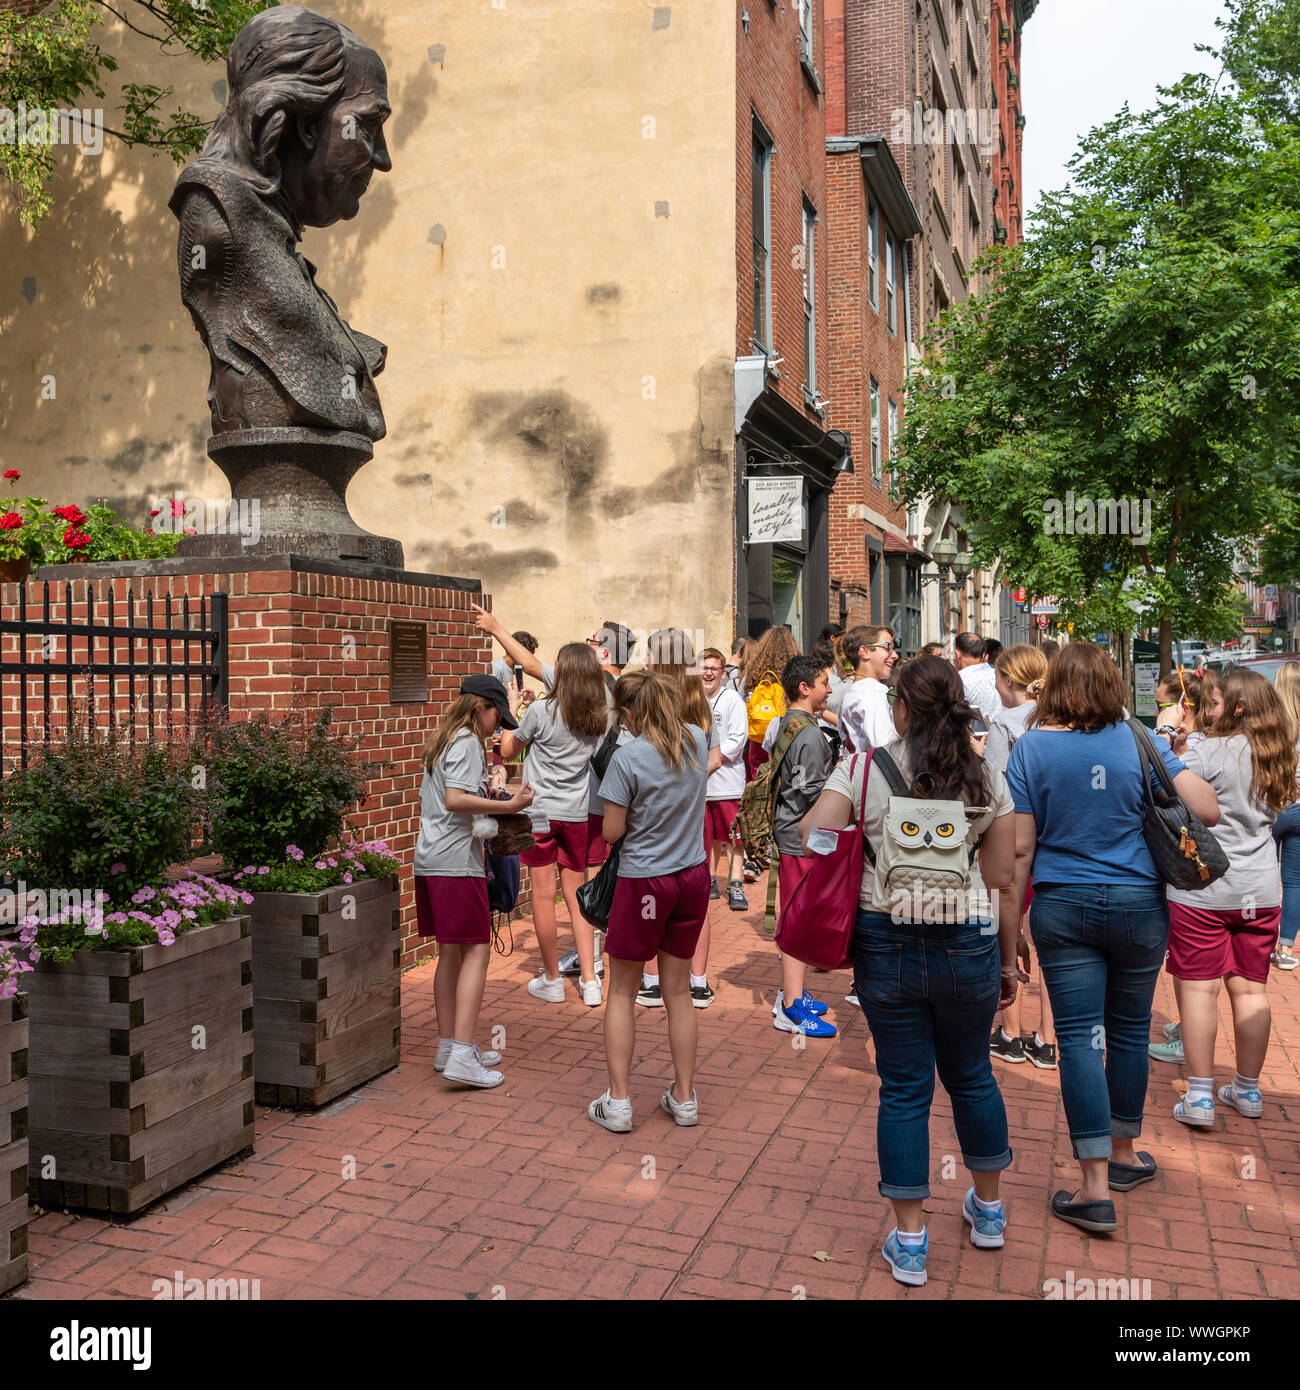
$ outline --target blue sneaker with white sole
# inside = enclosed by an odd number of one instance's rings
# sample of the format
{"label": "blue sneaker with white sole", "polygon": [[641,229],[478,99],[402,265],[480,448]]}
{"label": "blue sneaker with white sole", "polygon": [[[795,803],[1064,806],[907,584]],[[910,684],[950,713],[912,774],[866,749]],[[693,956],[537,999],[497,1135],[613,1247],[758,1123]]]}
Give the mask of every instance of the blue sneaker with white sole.
{"label": "blue sneaker with white sole", "polygon": [[829,1011],[829,1004],[815,999],[805,991],[800,1001],[810,1012],[819,1017],[823,1016]]}
{"label": "blue sneaker with white sole", "polygon": [[773,1025],[777,1030],[793,1033],[801,1033],[810,1038],[831,1038],[837,1036],[837,1030],[835,1026],[826,1022],[808,1009],[801,998],[790,1008],[781,1007],[773,1018]]}
{"label": "blue sneaker with white sole", "polygon": [[1005,1208],[1000,1205],[993,1211],[982,1211],[976,1204],[975,1191],[973,1187],[968,1190],[961,1212],[971,1228],[972,1243],[979,1248],[991,1249],[1003,1247],[1006,1222]]}
{"label": "blue sneaker with white sole", "polygon": [[1252,1118],[1260,1118],[1263,1112],[1262,1097],[1260,1091],[1256,1089],[1240,1093],[1235,1091],[1234,1085],[1219,1087],[1218,1095],[1221,1100],[1244,1116]]}
{"label": "blue sneaker with white sole", "polygon": [[921,1246],[904,1246],[899,1242],[897,1227],[886,1237],[882,1250],[883,1257],[890,1266],[895,1280],[906,1285],[919,1286],[926,1284],[928,1278],[926,1268],[928,1249],[928,1228]]}
{"label": "blue sneaker with white sole", "polygon": [[1177,1103],[1173,1109],[1173,1117],[1190,1127],[1213,1127],[1215,1106],[1212,1098],[1194,1101],[1190,1101],[1185,1098]]}

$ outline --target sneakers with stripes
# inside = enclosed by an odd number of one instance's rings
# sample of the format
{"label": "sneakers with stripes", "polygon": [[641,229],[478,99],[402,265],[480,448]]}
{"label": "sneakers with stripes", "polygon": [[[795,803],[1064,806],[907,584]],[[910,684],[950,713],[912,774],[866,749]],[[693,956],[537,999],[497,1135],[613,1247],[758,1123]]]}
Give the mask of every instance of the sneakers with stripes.
{"label": "sneakers with stripes", "polygon": [[632,1129],[632,1111],[630,1101],[613,1102],[608,1088],[605,1093],[590,1104],[588,1108],[589,1118],[609,1131],[617,1133],[626,1133]]}

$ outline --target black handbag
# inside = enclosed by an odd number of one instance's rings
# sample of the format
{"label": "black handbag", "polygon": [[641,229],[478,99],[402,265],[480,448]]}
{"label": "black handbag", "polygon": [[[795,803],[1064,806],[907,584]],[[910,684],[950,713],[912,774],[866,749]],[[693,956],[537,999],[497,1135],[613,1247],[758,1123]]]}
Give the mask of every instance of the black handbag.
{"label": "black handbag", "polygon": [[[1151,735],[1136,719],[1127,720],[1137,746],[1144,790],[1143,836],[1161,879],[1169,886],[1184,891],[1201,889],[1223,876],[1230,866],[1227,856],[1220,844],[1178,794]],[[1160,792],[1153,792],[1151,781],[1153,774],[1160,783]]]}
{"label": "black handbag", "polygon": [[605,928],[609,920],[617,879],[617,869],[624,837],[619,838],[611,847],[607,859],[601,866],[596,876],[578,888],[576,896],[579,908],[584,918],[594,927]]}

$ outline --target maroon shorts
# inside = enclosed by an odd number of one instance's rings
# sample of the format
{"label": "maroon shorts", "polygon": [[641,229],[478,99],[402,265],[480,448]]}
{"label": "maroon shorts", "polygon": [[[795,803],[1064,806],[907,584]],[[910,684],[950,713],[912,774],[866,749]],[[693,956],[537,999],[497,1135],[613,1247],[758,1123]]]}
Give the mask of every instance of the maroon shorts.
{"label": "maroon shorts", "polygon": [[780,854],[778,860],[778,886],[780,910],[783,912],[795,888],[813,867],[814,859],[810,857]]}
{"label": "maroon shorts", "polygon": [[751,739],[746,743],[745,758],[747,774],[747,781],[753,780],[761,766],[770,760],[770,754],[764,750],[761,741],[757,742]]}
{"label": "maroon shorts", "polygon": [[520,865],[532,868],[548,866],[558,861],[560,868],[583,871],[588,865],[588,846],[590,818],[577,822],[564,822],[550,821],[549,831],[535,835],[535,848],[520,854]]}
{"label": "maroon shorts", "polygon": [[481,877],[429,876],[416,874],[414,880],[418,934],[423,937],[433,936],[440,944],[484,944],[490,941],[490,918],[486,879]]}
{"label": "maroon shorts", "polygon": [[587,835],[586,867],[604,863],[609,854],[609,844],[604,838],[602,828],[604,815],[588,814],[586,831]]}
{"label": "maroon shorts", "polygon": [[1278,940],[1281,910],[1280,906],[1256,910],[1248,919],[1242,911],[1197,908],[1178,903],[1169,903],[1170,928],[1166,971],[1174,978],[1194,981],[1219,979],[1229,975],[1237,975],[1259,983],[1267,982],[1271,954]]}
{"label": "maroon shorts", "polygon": [[706,861],[665,876],[617,879],[605,940],[605,950],[612,958],[640,962],[650,961],[660,951],[681,959],[690,959],[694,954],[708,909],[710,877]]}
{"label": "maroon shorts", "polygon": [[739,806],[739,800],[714,800],[705,802],[704,839],[707,853],[716,841],[729,841]]}

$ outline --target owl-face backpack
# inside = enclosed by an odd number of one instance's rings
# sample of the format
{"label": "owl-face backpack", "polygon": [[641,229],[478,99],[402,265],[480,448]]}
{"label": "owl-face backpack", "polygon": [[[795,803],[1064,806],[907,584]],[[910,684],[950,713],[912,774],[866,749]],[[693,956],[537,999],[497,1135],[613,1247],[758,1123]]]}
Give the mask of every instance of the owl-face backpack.
{"label": "owl-face backpack", "polygon": [[977,904],[971,900],[971,870],[976,850],[966,845],[971,820],[989,811],[987,806],[968,806],[960,800],[941,800],[914,796],[894,762],[884,750],[876,749],[872,766],[884,774],[891,790],[880,847],[865,849],[869,860],[874,863],[876,900],[889,903],[892,917],[900,921],[955,922],[981,915]]}

